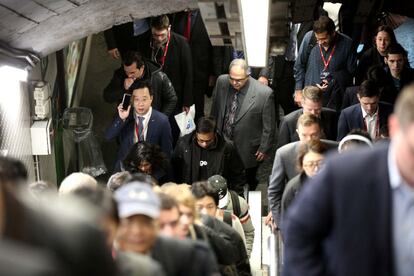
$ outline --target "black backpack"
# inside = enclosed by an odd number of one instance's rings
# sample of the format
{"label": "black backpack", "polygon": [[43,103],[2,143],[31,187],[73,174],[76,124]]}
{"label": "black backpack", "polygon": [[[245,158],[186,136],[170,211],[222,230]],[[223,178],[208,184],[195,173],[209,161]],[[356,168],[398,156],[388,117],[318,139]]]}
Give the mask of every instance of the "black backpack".
{"label": "black backpack", "polygon": [[317,41],[313,31],[311,33],[311,39],[310,39],[306,48],[306,52],[305,63],[304,62],[305,66],[306,66],[308,62],[310,54],[313,48],[317,45]]}

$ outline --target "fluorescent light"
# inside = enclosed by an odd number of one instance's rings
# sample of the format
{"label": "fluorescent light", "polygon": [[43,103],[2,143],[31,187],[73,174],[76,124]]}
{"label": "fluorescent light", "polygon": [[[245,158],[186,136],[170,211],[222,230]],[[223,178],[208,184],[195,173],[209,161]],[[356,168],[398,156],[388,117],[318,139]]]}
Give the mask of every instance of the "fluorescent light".
{"label": "fluorescent light", "polygon": [[0,79],[2,82],[5,81],[27,81],[27,78],[28,74],[26,70],[24,70],[10,66],[1,66],[0,69]]}
{"label": "fluorescent light", "polygon": [[26,82],[28,74],[27,71],[17,68],[9,66],[1,66],[0,69],[0,108],[2,109],[3,115],[7,119],[7,123],[12,125],[14,124],[17,126],[21,108],[20,105],[22,102],[22,84]]}
{"label": "fluorescent light", "polygon": [[245,54],[248,65],[254,67],[265,67],[267,64],[267,51],[268,41],[269,19],[269,9],[270,5],[269,0],[239,0],[239,7],[243,32]]}

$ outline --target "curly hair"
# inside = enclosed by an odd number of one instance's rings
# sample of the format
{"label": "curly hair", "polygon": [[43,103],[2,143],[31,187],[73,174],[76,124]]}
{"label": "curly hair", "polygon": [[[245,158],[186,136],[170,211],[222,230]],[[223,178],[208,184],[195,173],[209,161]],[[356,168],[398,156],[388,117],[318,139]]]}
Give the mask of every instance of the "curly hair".
{"label": "curly hair", "polygon": [[153,172],[160,169],[167,170],[168,164],[168,160],[165,154],[163,153],[158,145],[152,144],[145,142],[138,142],[133,145],[130,149],[126,157],[123,161],[123,166],[125,170],[133,174],[141,172],[138,168],[142,162],[147,162],[151,164]]}

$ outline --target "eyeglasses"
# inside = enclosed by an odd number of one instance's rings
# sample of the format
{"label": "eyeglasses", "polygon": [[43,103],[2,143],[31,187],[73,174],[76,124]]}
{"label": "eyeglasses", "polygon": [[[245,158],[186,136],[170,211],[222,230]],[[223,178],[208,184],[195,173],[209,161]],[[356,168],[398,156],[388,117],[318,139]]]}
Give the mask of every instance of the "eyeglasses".
{"label": "eyeglasses", "polygon": [[320,169],[322,168],[324,164],[323,160],[320,160],[316,161],[311,161],[303,164],[303,167],[306,168],[312,169],[312,170],[316,168]]}
{"label": "eyeglasses", "polygon": [[245,76],[247,77],[241,79],[237,79],[233,78],[230,76],[229,77],[230,82],[236,83],[239,84],[241,83],[249,77],[249,75]]}

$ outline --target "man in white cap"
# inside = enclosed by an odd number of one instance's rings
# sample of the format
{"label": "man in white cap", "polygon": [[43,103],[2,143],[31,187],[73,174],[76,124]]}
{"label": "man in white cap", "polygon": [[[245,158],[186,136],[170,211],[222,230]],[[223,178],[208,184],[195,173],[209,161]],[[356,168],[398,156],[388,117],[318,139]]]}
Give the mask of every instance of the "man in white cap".
{"label": "man in white cap", "polygon": [[195,242],[188,240],[176,240],[158,236],[158,219],[160,212],[160,201],[158,197],[148,184],[140,182],[131,182],[120,187],[115,193],[115,198],[118,203],[118,210],[121,221],[118,233],[118,249],[122,251],[131,251],[137,253],[150,255],[153,259],[159,262],[167,275],[218,275],[218,267],[215,259],[210,249],[203,243]]}
{"label": "man in white cap", "polygon": [[241,223],[245,236],[246,244],[246,248],[249,258],[251,253],[253,245],[255,233],[255,229],[252,222],[249,212],[249,206],[247,202],[244,198],[239,196],[235,191],[229,190],[227,186],[227,182],[225,178],[219,175],[215,175],[208,178],[208,181],[213,188],[218,192],[219,198],[218,208],[224,210],[231,211],[234,215],[238,217]]}

